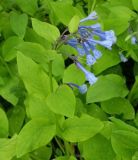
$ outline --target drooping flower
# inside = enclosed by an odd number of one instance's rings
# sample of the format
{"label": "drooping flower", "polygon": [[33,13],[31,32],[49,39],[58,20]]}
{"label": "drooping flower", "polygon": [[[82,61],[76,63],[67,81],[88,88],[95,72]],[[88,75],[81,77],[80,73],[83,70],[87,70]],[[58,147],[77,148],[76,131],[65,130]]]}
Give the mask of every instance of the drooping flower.
{"label": "drooping flower", "polygon": [[131,39],[131,44],[135,45],[137,42],[137,38],[134,36],[132,36]]}
{"label": "drooping flower", "polygon": [[84,84],[80,86],[76,84],[72,83],[67,83],[69,86],[73,88],[74,87],[78,88],[78,89],[81,94],[85,94],[87,91],[87,86],[88,85]]}
{"label": "drooping flower", "polygon": [[83,22],[89,20],[96,20],[98,17],[96,12],[95,11],[93,12],[87,16],[87,17],[80,20],[80,22]]}
{"label": "drooping flower", "polygon": [[82,56],[86,55],[86,59],[87,65],[91,66],[92,65],[96,62],[97,59],[101,58],[102,54],[99,50],[96,49],[97,45],[100,45],[106,48],[111,50],[112,49],[112,45],[116,42],[116,38],[115,34],[113,30],[106,31],[102,31],[102,28],[100,24],[98,23],[89,26],[85,25],[81,25],[82,22],[90,20],[94,20],[98,18],[97,14],[96,12],[92,12],[89,16],[81,20],[80,19],[80,24],[78,28],[78,32],[72,37],[71,35],[70,39],[65,42],[75,48],[78,52],[80,56]]}
{"label": "drooping flower", "polygon": [[75,63],[77,67],[83,71],[85,75],[86,79],[89,83],[91,86],[92,84],[93,86],[94,82],[95,84],[98,79],[94,74],[88,71],[83,67],[81,63],[76,61]]}
{"label": "drooping flower", "polygon": [[124,63],[128,61],[128,59],[123,55],[125,54],[119,53],[120,58],[121,62],[125,62]]}

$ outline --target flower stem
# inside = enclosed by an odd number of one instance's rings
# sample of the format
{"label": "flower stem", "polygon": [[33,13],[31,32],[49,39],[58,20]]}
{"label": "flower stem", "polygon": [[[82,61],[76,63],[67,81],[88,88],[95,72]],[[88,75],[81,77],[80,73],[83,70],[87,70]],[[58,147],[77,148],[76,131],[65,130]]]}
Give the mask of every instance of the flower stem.
{"label": "flower stem", "polygon": [[61,143],[58,139],[59,138],[55,137],[55,140],[61,150],[64,155],[65,153],[65,152],[64,148]]}
{"label": "flower stem", "polygon": [[96,4],[96,0],[93,0],[93,3],[91,8],[91,12],[94,11]]}
{"label": "flower stem", "polygon": [[52,61],[50,61],[49,64],[49,76],[50,84],[50,88],[51,94],[53,92],[53,88],[52,75]]}

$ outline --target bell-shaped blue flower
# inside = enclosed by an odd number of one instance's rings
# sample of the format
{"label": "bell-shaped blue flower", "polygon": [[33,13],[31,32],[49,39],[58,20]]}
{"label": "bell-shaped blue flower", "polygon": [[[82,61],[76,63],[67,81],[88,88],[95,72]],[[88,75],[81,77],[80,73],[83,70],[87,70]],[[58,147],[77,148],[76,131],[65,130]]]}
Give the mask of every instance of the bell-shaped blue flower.
{"label": "bell-shaped blue flower", "polygon": [[89,83],[91,86],[92,84],[93,86],[94,82],[95,84],[98,79],[94,74],[88,71],[84,68],[80,62],[76,62],[76,64],[75,62],[76,66],[84,72],[86,79]]}

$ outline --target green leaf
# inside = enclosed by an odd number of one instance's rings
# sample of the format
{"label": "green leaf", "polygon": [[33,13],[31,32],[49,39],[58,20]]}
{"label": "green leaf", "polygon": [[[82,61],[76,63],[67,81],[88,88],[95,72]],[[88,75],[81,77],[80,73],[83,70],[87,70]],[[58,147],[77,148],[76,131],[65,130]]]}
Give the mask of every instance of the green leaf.
{"label": "green leaf", "polygon": [[16,48],[19,44],[23,42],[24,41],[19,38],[20,37],[13,36],[12,36],[7,39],[6,40],[3,45],[2,49],[2,53],[5,61],[10,61],[16,57],[16,51],[17,49]]}
{"label": "green leaf", "polygon": [[1,121],[0,126],[0,137],[3,138],[8,136],[9,126],[9,124],[8,119],[6,113],[2,110],[4,109],[0,108],[0,123]]}
{"label": "green leaf", "polygon": [[72,64],[65,70],[63,80],[64,83],[68,83],[71,82],[76,84],[81,85],[85,82],[85,77],[84,73],[80,70],[73,64]]}
{"label": "green leaf", "polygon": [[40,148],[39,148],[33,152],[31,153],[32,157],[34,157],[38,160],[50,160],[50,158],[52,154],[52,147],[48,146],[50,147],[45,146]]}
{"label": "green leaf", "polygon": [[138,134],[130,131],[120,130],[115,130],[114,132],[113,130],[113,135],[111,135],[115,138],[114,139],[118,141],[119,140],[123,147],[130,149],[138,149]]}
{"label": "green leaf", "polygon": [[74,33],[77,32],[80,21],[80,20],[79,16],[75,15],[76,16],[73,16],[68,26],[69,30],[70,33]]}
{"label": "green leaf", "polygon": [[132,0],[132,3],[135,10],[138,11],[138,1],[136,0]]}
{"label": "green leaf", "polygon": [[37,0],[26,0],[28,1],[20,0],[16,0],[16,4],[22,9],[22,11],[32,16],[33,14],[34,16],[34,14],[37,10],[38,9]]}
{"label": "green leaf", "polygon": [[101,131],[101,130],[104,126],[102,122],[99,120],[90,116],[86,115],[82,115],[79,119],[78,117],[69,118],[63,123],[62,132],[62,137],[66,140],[70,142],[79,142],[84,141],[92,137]]}
{"label": "green leaf", "polygon": [[128,97],[129,101],[135,105],[138,103],[138,76],[135,77],[135,82],[132,88],[131,87],[131,91],[129,93]]}
{"label": "green leaf", "polygon": [[91,104],[86,106],[87,112],[87,114],[91,115],[91,116],[99,119],[104,121],[107,120],[107,116],[105,112],[103,112],[103,110],[97,105],[93,103]]}
{"label": "green leaf", "polygon": [[9,126],[9,130],[10,136],[14,135],[16,133],[18,134],[23,125],[25,117],[25,112],[24,108],[18,105],[19,106],[16,106],[13,108],[8,112]]}
{"label": "green leaf", "polygon": [[1,138],[0,141],[0,158],[3,160],[10,160],[15,156],[16,144],[17,140],[17,136],[12,137],[11,139]]}
{"label": "green leaf", "polygon": [[118,35],[124,32],[129,26],[129,21],[137,15],[134,12],[128,8],[124,6],[115,6],[111,7],[111,6],[107,9],[109,9],[108,12],[109,12],[108,16],[103,19],[104,23],[105,30],[109,30],[110,29],[114,30],[117,35]]}
{"label": "green leaf", "polygon": [[36,93],[32,93],[32,94],[27,96],[25,103],[26,107],[27,116],[32,119],[34,118],[47,117],[47,119],[48,119],[52,122],[56,121],[55,120],[55,116],[54,113],[50,110],[46,103],[44,95],[43,95]]}
{"label": "green leaf", "polygon": [[135,150],[130,149],[126,148],[121,144],[123,143],[118,140],[120,139],[115,139],[112,135],[111,140],[112,146],[114,151],[118,157],[122,157],[118,160],[132,160],[132,156],[134,155],[135,151]]}
{"label": "green leaf", "polygon": [[55,26],[45,22],[40,21],[34,18],[32,18],[32,22],[33,30],[39,35],[49,41],[52,42],[56,41],[60,36],[60,33],[57,27],[55,27]]}
{"label": "green leaf", "polygon": [[[29,94],[36,93],[42,96],[42,97],[46,97],[50,92],[50,86],[49,77],[42,69],[42,68],[31,59],[25,56],[21,53],[18,53],[17,57],[17,61],[18,69],[20,75],[22,79]],[[53,84],[55,90],[57,87],[57,85],[53,78]]]}
{"label": "green leaf", "polygon": [[112,148],[111,143],[111,142],[104,137],[98,134],[99,135],[97,135],[90,139],[84,142],[82,142],[78,145],[81,146],[82,157],[84,157],[84,159],[89,160],[114,160],[115,156],[115,154]]}
{"label": "green leaf", "polygon": [[[41,45],[37,43],[27,42],[21,42],[23,43],[19,43],[21,44],[17,46],[16,49],[23,53],[25,56],[29,57],[35,61],[36,62],[43,65],[46,64],[47,64],[48,60],[48,59],[45,48]],[[17,52],[16,53],[17,55]]]}
{"label": "green leaf", "polygon": [[87,94],[87,103],[97,102],[106,100],[110,99],[114,97],[124,97],[128,94],[128,90],[125,85],[124,81],[120,76],[113,74],[107,74],[109,75],[99,77],[98,81],[93,85],[89,87]]}
{"label": "green leaf", "polygon": [[[71,19],[74,15],[78,15],[81,19],[83,17],[80,11],[76,8],[71,5],[71,4],[63,2],[50,2],[50,8],[48,9],[52,10],[52,11],[50,15],[50,19],[52,16],[52,20],[56,19],[54,18],[57,17],[60,22],[67,26],[68,26],[69,23]],[[51,14],[53,14],[54,12],[54,15]],[[63,14],[64,12],[65,14]],[[66,16],[64,15],[66,14]]]}
{"label": "green leaf", "polygon": [[101,105],[102,109],[107,113],[112,115],[116,114],[119,115],[123,114],[123,118],[126,119],[134,119],[135,115],[135,112],[133,107],[130,102],[126,99],[122,98],[112,98],[112,99],[102,102]]}
{"label": "green leaf", "polygon": [[20,157],[26,154],[27,153],[32,151],[49,143],[49,142],[54,136],[56,132],[56,126],[47,121],[45,118],[40,118],[42,119],[34,119],[30,121],[25,125],[21,131],[18,136],[16,150],[17,157]]}
{"label": "green leaf", "polygon": [[49,108],[55,113],[63,115],[69,117],[73,117],[75,110],[76,101],[75,98],[73,91],[68,86],[64,85],[60,86],[56,91],[56,92],[51,94],[47,97],[46,102]]}
{"label": "green leaf", "polygon": [[57,52],[55,52],[55,58],[52,63],[52,72],[55,77],[57,77],[61,76],[62,77],[64,73],[64,66],[65,68],[64,64],[64,60],[61,54],[57,54]]}
{"label": "green leaf", "polygon": [[28,21],[28,17],[25,13],[21,14],[15,13],[17,12],[12,12],[10,18],[10,22],[13,32],[17,35],[22,39],[23,39],[26,31]]}
{"label": "green leaf", "polygon": [[7,75],[6,80],[4,80],[4,84],[0,86],[0,95],[9,102],[14,105],[16,105],[18,101],[18,97],[19,99],[18,95],[20,94],[17,94],[18,90],[20,90],[19,87],[19,80],[15,78],[9,78]]}
{"label": "green leaf", "polygon": [[93,70],[95,74],[98,74],[109,68],[118,64],[119,62],[120,64],[120,58],[118,53],[117,53],[118,51],[116,49],[108,50],[104,48],[100,48],[100,50],[102,53],[102,57],[98,60],[97,61],[93,66]]}

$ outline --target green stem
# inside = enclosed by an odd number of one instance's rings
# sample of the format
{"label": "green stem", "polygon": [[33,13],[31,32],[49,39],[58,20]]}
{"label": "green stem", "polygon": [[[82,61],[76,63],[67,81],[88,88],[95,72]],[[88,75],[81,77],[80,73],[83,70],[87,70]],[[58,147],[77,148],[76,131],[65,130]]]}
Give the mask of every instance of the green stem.
{"label": "green stem", "polygon": [[58,139],[59,138],[55,137],[55,140],[61,150],[64,155],[65,153],[65,152],[64,148],[61,143]]}
{"label": "green stem", "polygon": [[[50,90],[52,94],[53,92],[53,87],[52,74],[52,61],[50,61],[49,64],[49,74],[50,86]],[[63,154],[65,154],[64,147],[63,147],[61,142],[59,141],[57,137],[55,137],[55,140],[61,150]]]}
{"label": "green stem", "polygon": [[91,8],[91,12],[94,11],[96,3],[96,0],[93,0],[93,3]]}
{"label": "green stem", "polygon": [[14,77],[14,76],[9,68],[9,67],[2,57],[0,55],[0,60],[7,70],[10,76],[13,77]]}
{"label": "green stem", "polygon": [[53,88],[52,75],[52,61],[50,61],[49,64],[49,76],[50,84],[50,88],[51,94],[53,92]]}

